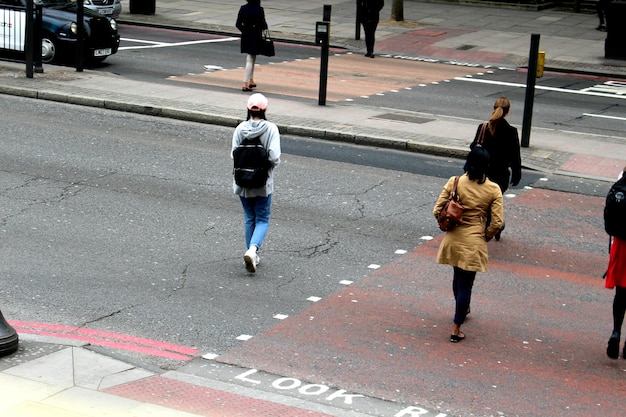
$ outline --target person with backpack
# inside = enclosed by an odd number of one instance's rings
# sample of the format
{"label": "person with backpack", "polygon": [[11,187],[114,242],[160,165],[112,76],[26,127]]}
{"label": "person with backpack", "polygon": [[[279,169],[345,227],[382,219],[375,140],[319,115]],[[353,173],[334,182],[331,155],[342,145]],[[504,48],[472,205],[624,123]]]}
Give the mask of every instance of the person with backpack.
{"label": "person with backpack", "polygon": [[245,240],[246,248],[244,259],[246,269],[252,273],[256,272],[260,259],[258,254],[269,227],[272,197],[274,189],[274,170],[280,163],[281,150],[279,130],[275,124],[266,120],[266,112],[268,101],[265,96],[259,93],[255,93],[250,96],[247,103],[247,120],[240,123],[235,129],[232,140],[231,157],[234,161],[234,174],[233,189],[235,194],[239,195],[244,211]]}
{"label": "person with backpack", "polygon": [[[613,330],[607,345],[607,356],[612,359],[618,359],[621,331],[626,311],[626,167],[624,167],[621,177],[611,188],[607,196],[604,214],[605,230],[610,236],[609,264],[606,275],[605,287],[609,289],[615,288],[615,294],[613,302]],[[622,355],[626,360],[626,343]]]}

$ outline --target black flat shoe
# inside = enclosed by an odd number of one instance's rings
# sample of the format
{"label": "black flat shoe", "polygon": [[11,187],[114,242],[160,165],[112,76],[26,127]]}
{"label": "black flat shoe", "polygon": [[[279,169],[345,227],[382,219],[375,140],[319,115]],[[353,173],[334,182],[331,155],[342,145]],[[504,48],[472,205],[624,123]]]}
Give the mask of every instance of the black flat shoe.
{"label": "black flat shoe", "polygon": [[612,359],[618,359],[619,357],[619,350],[620,334],[614,331],[611,336],[608,342],[607,351],[607,356]]}
{"label": "black flat shoe", "polygon": [[457,343],[465,339],[465,337],[464,333],[461,332],[457,335],[452,334],[450,337],[450,342],[455,343]]}

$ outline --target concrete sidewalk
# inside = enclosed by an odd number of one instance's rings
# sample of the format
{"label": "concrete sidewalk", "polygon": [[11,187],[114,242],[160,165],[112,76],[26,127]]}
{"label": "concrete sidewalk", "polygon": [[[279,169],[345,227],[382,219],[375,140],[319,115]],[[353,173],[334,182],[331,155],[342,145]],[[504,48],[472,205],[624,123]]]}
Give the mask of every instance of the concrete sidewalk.
{"label": "concrete sidewalk", "polygon": [[[150,369],[99,353],[84,343],[22,335],[20,352],[0,360],[0,414],[4,417],[23,416],[221,416],[228,415],[251,416],[361,416],[355,411],[338,410],[267,393],[261,399],[252,392],[185,373]],[[547,50],[547,68],[595,73],[618,78],[626,78],[626,62],[603,59],[605,33],[596,31],[597,16],[549,10],[541,12],[406,1],[405,5],[405,25],[383,20],[377,33],[378,54],[400,55],[480,65],[522,66],[526,64],[531,33],[541,33],[541,49]],[[242,111],[247,96],[239,91],[212,91],[208,101],[207,91],[185,86],[159,85],[128,80],[116,75],[86,70],[80,74],[69,68],[46,66],[45,73],[30,79],[24,78],[24,64],[0,63],[0,93],[207,123],[234,126],[245,116]],[[269,114],[282,133],[463,158],[478,121],[439,117],[430,123],[416,124],[379,119],[380,109],[341,102],[325,106],[282,97],[272,99]],[[612,181],[626,161],[626,138],[608,138],[543,129],[533,129],[530,147],[522,149],[524,166],[542,171]],[[157,0],[157,13],[153,16],[130,15],[127,0],[119,20],[232,33],[239,2],[210,0]],[[321,20],[322,3],[298,0],[265,0],[263,4],[274,35],[279,39],[312,41],[314,21]],[[362,53],[363,41],[355,41],[354,1],[327,0],[323,3],[332,5],[332,43]],[[116,394],[116,387],[139,381],[146,382],[138,388],[148,396],[161,396],[165,389],[186,394],[178,399],[168,397],[158,405],[151,401],[132,400]],[[438,43],[437,36],[442,32],[454,33]],[[387,1],[382,17],[388,16],[391,2]]]}

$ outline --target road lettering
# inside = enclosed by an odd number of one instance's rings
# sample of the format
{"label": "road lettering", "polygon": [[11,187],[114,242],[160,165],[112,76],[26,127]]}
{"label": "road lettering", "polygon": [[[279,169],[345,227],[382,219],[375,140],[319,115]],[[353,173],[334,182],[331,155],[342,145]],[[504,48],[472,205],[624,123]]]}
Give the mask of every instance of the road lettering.
{"label": "road lettering", "polygon": [[[318,402],[329,403],[334,406],[352,408],[356,410],[370,412],[376,412],[377,417],[447,417],[447,415],[441,413],[437,414],[424,408],[416,406],[405,407],[399,411],[393,410],[394,404],[373,398],[370,398],[360,394],[352,394],[343,389],[335,389],[323,384],[307,384],[296,378],[286,377],[280,377],[274,378],[269,375],[254,369],[250,369],[234,376],[234,379],[247,384],[251,384],[260,388],[264,385],[276,391],[291,392],[297,396],[316,397]],[[386,404],[381,407],[381,403]]]}

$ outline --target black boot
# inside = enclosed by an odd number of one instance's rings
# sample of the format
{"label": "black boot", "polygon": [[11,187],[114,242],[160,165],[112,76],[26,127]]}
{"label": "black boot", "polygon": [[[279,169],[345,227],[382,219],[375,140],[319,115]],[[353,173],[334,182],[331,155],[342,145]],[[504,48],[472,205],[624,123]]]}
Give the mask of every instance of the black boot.
{"label": "black boot", "polygon": [[13,353],[17,350],[18,346],[18,335],[14,328],[8,324],[0,310],[0,356],[7,355]]}
{"label": "black boot", "polygon": [[607,349],[607,356],[612,359],[618,359],[619,355],[619,350],[620,336],[619,332],[613,331],[613,332],[608,342]]}

